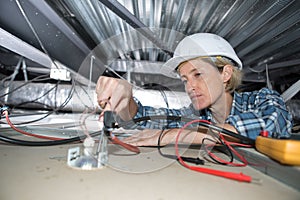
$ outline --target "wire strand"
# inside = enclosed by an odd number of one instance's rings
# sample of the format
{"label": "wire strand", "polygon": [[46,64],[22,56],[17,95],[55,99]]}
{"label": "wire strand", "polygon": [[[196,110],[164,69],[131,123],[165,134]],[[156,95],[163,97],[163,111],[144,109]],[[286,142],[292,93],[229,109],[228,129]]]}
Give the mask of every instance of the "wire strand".
{"label": "wire strand", "polygon": [[250,176],[242,174],[243,173],[236,173],[218,170],[210,169],[211,168],[198,167],[189,165],[185,162],[184,162],[179,153],[178,142],[179,144],[179,138],[181,134],[182,131],[188,126],[194,123],[203,122],[207,123],[205,122],[207,121],[199,120],[193,120],[183,126],[178,132],[175,143],[175,152],[178,160],[180,164],[181,164],[185,167],[191,170],[199,172],[213,175],[234,180],[245,182],[251,182],[252,178]]}
{"label": "wire strand", "polygon": [[58,69],[58,66],[57,65],[51,57],[49,53],[44,46],[36,31],[26,14],[20,2],[18,1],[20,0],[15,0],[16,3],[20,11],[26,22],[30,28],[38,42],[40,46],[44,52],[50,59],[56,68]]}
{"label": "wire strand", "polygon": [[12,129],[20,133],[25,135],[34,137],[42,139],[55,140],[60,140],[63,138],[60,138],[48,136],[39,135],[30,133],[22,130],[14,126],[14,125],[10,120],[8,115],[8,111],[6,110],[2,113],[5,115],[7,123],[9,124]]}

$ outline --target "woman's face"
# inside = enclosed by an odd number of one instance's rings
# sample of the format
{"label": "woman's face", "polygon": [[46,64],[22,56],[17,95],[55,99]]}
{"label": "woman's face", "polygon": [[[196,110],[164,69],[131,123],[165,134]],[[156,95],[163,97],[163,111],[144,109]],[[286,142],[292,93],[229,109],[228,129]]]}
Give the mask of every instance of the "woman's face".
{"label": "woman's face", "polygon": [[221,98],[224,93],[225,95],[225,90],[222,73],[219,72],[216,67],[215,67],[210,64],[199,59],[195,59],[183,63],[180,65],[179,72],[181,79],[185,85],[185,89],[190,98],[195,109],[199,110],[210,107],[217,103],[224,103]]}

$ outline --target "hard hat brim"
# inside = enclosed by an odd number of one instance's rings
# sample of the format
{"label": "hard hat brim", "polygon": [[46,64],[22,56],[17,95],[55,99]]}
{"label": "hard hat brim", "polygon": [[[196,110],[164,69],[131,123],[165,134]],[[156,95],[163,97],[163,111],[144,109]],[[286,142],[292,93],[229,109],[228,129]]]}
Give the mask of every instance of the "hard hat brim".
{"label": "hard hat brim", "polygon": [[199,55],[193,55],[195,56],[190,55],[192,56],[177,56],[170,59],[164,64],[160,70],[160,72],[166,76],[173,78],[179,78],[179,73],[178,75],[177,69],[180,64],[186,61],[199,57]]}

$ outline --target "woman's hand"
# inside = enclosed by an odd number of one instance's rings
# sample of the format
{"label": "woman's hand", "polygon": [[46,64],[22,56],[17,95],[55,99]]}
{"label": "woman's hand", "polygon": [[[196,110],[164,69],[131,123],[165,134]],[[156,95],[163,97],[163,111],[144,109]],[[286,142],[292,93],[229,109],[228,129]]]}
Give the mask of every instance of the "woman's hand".
{"label": "woman's hand", "polygon": [[[162,134],[162,130],[152,129],[146,129],[137,133],[130,137],[123,140],[123,142],[136,146],[157,146],[160,135],[161,135],[160,142],[160,146],[164,146],[171,143],[175,143],[176,139],[179,129],[172,129],[164,130]],[[205,132],[199,132],[192,130],[185,129],[184,131],[183,129],[179,138],[179,143],[190,144],[201,144],[203,139],[203,138],[207,138],[214,139],[204,131]]]}
{"label": "woman's hand", "polygon": [[97,98],[98,103],[103,110],[110,110],[116,112],[122,119],[126,121],[132,119],[135,115],[138,109],[132,95],[132,85],[128,82],[125,80],[102,76],[100,76],[97,82],[96,90]]}

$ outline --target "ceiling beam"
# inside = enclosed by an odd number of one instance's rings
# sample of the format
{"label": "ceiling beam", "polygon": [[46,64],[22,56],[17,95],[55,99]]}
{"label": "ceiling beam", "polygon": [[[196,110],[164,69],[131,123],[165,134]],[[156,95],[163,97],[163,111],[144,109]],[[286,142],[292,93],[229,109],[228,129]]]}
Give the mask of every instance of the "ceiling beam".
{"label": "ceiling beam", "polygon": [[121,4],[116,0],[98,0],[104,5],[127,23],[132,27],[135,29],[148,39],[159,48],[163,51],[172,56],[172,52],[167,45],[165,45],[163,41],[159,39],[157,35],[152,31],[143,23],[138,19],[129,11]]}
{"label": "ceiling beam", "polygon": [[91,50],[82,40],[75,32],[74,30],[70,28],[56,12],[44,1],[28,0],[32,5],[36,8],[50,21],[67,37],[68,37],[70,41],[80,49],[85,55],[89,54]]}
{"label": "ceiling beam", "polygon": [[39,50],[31,45],[27,43],[15,36],[5,30],[1,28],[0,29],[0,45],[5,48],[15,53],[25,57],[45,67],[50,68],[51,68],[52,62],[52,61],[49,56]]}
{"label": "ceiling beam", "polygon": [[38,49],[27,43],[15,36],[0,27],[0,46],[1,46],[17,54],[35,62],[40,65],[50,69],[54,67],[55,64],[56,68],[58,63],[60,68],[69,70],[71,74],[73,74],[77,81],[87,85],[90,81],[76,72],[64,65],[58,62],[53,63],[54,59],[53,61],[49,56]]}

